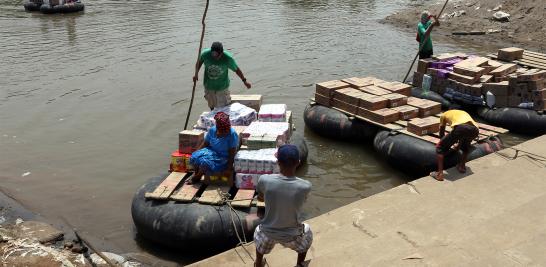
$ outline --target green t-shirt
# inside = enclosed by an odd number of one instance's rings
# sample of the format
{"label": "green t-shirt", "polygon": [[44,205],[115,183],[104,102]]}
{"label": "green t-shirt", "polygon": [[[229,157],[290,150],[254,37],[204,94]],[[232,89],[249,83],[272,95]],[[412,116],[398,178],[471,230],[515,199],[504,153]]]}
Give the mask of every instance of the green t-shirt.
{"label": "green t-shirt", "polygon": [[420,46],[422,46],[422,49],[419,51],[432,51],[433,48],[432,41],[430,34],[426,40],[424,39],[425,35],[427,29],[431,26],[432,22],[430,19],[424,26],[421,22],[419,22],[418,27],[418,32],[420,40]]}
{"label": "green t-shirt", "polygon": [[204,63],[205,67],[204,78],[204,86],[206,90],[219,91],[227,89],[230,85],[230,81],[228,75],[228,69],[235,71],[239,68],[238,67],[230,52],[224,51],[223,56],[218,60],[212,57],[210,48],[206,48],[208,49],[204,49],[200,56],[200,60]]}

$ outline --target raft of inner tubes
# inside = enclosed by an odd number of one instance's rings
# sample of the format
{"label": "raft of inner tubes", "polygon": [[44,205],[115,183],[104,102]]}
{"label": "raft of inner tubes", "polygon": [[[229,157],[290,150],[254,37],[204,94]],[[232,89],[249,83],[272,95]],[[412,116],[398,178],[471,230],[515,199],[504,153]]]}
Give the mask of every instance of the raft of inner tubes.
{"label": "raft of inner tubes", "polygon": [[[435,144],[423,140],[415,137],[395,132],[380,130],[375,126],[356,119],[352,120],[345,114],[336,110],[320,105],[308,105],[304,112],[304,119],[306,126],[314,132],[322,136],[339,140],[346,140],[352,142],[356,140],[362,141],[373,142],[374,150],[383,157],[394,167],[416,177],[427,175],[436,168],[436,155]],[[468,158],[470,160],[478,158],[502,149],[502,143],[500,139],[496,137],[492,137],[485,141],[478,143],[473,146]],[[445,167],[448,168],[455,166],[460,156],[460,152],[452,151],[445,158]]]}
{"label": "raft of inner tubes", "polygon": [[23,5],[26,11],[39,11],[42,4],[41,2],[28,2]]}
{"label": "raft of inner tubes", "polygon": [[82,11],[85,9],[84,4],[77,2],[75,3],[60,5],[58,5],[52,6],[48,4],[44,4],[40,6],[40,12],[45,13],[43,14],[62,13],[70,13]]}
{"label": "raft of inner tubes", "polygon": [[540,114],[534,110],[518,108],[496,108],[492,109],[487,107],[483,107],[475,108],[471,106],[461,106],[446,99],[437,93],[431,91],[425,92],[415,87],[412,91],[412,96],[431,100],[442,103],[442,109],[446,110],[451,109],[462,109],[476,113],[478,117],[484,120],[489,124],[509,130],[510,132],[535,136],[546,134],[546,115]]}
{"label": "raft of inner tubes", "polygon": [[[218,206],[201,204],[196,202],[190,203],[182,203],[173,201],[151,200],[145,199],[144,193],[154,191],[167,175],[151,179],[138,189],[133,198],[131,212],[138,235],[145,239],[168,247],[182,249],[196,249],[201,248],[218,250],[236,246],[242,240],[252,240],[253,231],[261,220],[256,207],[230,209],[226,204]],[[296,145],[300,153],[300,160],[303,164],[307,158],[308,150],[304,140],[300,135],[295,135],[291,138],[290,143]],[[233,197],[235,189],[229,192]]]}

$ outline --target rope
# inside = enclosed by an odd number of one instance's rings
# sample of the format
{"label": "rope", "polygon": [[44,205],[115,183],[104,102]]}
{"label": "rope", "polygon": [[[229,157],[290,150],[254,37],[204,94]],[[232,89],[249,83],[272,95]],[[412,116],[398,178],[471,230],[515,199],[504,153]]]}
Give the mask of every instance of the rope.
{"label": "rope", "polygon": [[[402,83],[404,83],[409,75],[417,58],[419,55],[419,54],[423,48],[424,41],[423,41],[420,45],[419,49],[412,62],[403,80],[402,79]],[[450,0],[446,0],[441,10],[437,16],[438,20],[439,18],[443,12],[449,1]],[[424,35],[424,39],[425,40],[429,37],[427,34],[425,37]],[[432,24],[431,27],[433,27]]]}
{"label": "rope", "polygon": [[[200,39],[200,43],[197,58],[195,72],[194,76],[197,77],[198,73],[197,66],[199,63],[199,58],[201,53],[205,31],[206,26],[205,24],[205,20],[209,5],[209,0],[207,0],[205,8],[201,22],[202,26],[202,30]],[[184,126],[184,131],[185,129],[186,131],[192,108],[195,93],[196,83],[198,81],[193,81],[193,86],[190,103],[186,119]]]}

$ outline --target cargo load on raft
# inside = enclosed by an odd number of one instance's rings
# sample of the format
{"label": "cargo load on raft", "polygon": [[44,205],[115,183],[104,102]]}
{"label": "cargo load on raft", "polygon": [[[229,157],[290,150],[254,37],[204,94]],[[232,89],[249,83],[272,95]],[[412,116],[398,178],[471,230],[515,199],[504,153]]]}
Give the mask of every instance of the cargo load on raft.
{"label": "cargo load on raft", "polygon": [[[179,148],[171,154],[170,173],[151,179],[138,189],[132,201],[132,216],[138,235],[147,240],[173,248],[203,248],[217,250],[229,248],[247,240],[251,240],[255,227],[260,223],[265,204],[257,199],[255,188],[259,176],[263,174],[279,173],[275,154],[278,146],[287,143],[294,144],[300,152],[300,167],[306,160],[308,152],[306,143],[302,136],[293,132],[292,112],[288,110],[286,104],[262,104],[262,95],[231,95],[233,104],[202,113],[193,129],[179,132]],[[189,162],[191,155],[203,142],[208,129],[215,124],[214,115],[221,111],[230,115],[230,123],[238,134],[241,142],[234,161],[234,171],[233,178],[236,185],[230,189],[227,185],[228,178],[222,173],[207,176],[212,181],[208,186],[203,183],[186,184],[185,181],[192,178],[193,168]]]}
{"label": "cargo load on raft", "polygon": [[490,54],[486,56],[476,56],[463,53],[447,53],[436,55],[429,59],[421,59],[413,76],[413,85],[419,89],[414,90],[413,96],[435,100],[442,103],[445,108],[461,108],[473,113],[490,124],[507,129],[513,132],[535,136],[546,134],[546,116],[544,112],[546,108],[546,54],[534,52],[518,48],[511,47],[498,50],[496,54]]}
{"label": "cargo load on raft", "polygon": [[[439,141],[440,115],[443,104],[431,100],[412,97],[412,85],[396,82],[389,82],[373,77],[354,77],[317,83],[314,97],[305,110],[304,117],[306,126],[317,134],[342,141],[362,141],[372,143],[376,152],[384,158],[393,166],[407,174],[417,177],[425,175],[434,170],[436,165],[436,155],[435,146]],[[501,128],[479,123],[480,132],[479,138],[472,143],[472,149],[469,156],[470,160],[498,151],[503,147],[498,135],[508,131]],[[446,157],[445,163],[448,168],[454,166],[460,156],[460,151],[452,150]],[[451,132],[451,128],[447,126],[446,131]]]}
{"label": "cargo load on raft", "polygon": [[62,13],[70,13],[82,11],[85,9],[85,5],[79,0],[28,0],[24,5],[25,11],[39,11],[45,14]]}

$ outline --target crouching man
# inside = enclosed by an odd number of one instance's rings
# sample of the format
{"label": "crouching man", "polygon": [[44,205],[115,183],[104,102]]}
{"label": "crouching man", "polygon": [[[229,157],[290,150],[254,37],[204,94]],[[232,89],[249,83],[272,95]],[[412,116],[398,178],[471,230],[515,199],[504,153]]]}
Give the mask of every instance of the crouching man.
{"label": "crouching man", "polygon": [[313,235],[309,225],[302,222],[302,207],[311,189],[311,183],[295,176],[296,169],[299,164],[299,153],[296,146],[292,145],[284,145],[278,148],[277,157],[281,174],[263,175],[259,178],[257,186],[258,198],[265,201],[265,215],[263,221],[256,229],[254,235],[254,239],[256,247],[256,259],[255,266],[264,266],[263,255],[269,253],[277,243],[292,249],[298,253],[297,262],[297,266],[302,266],[306,256],[307,252],[311,245],[313,240]]}

